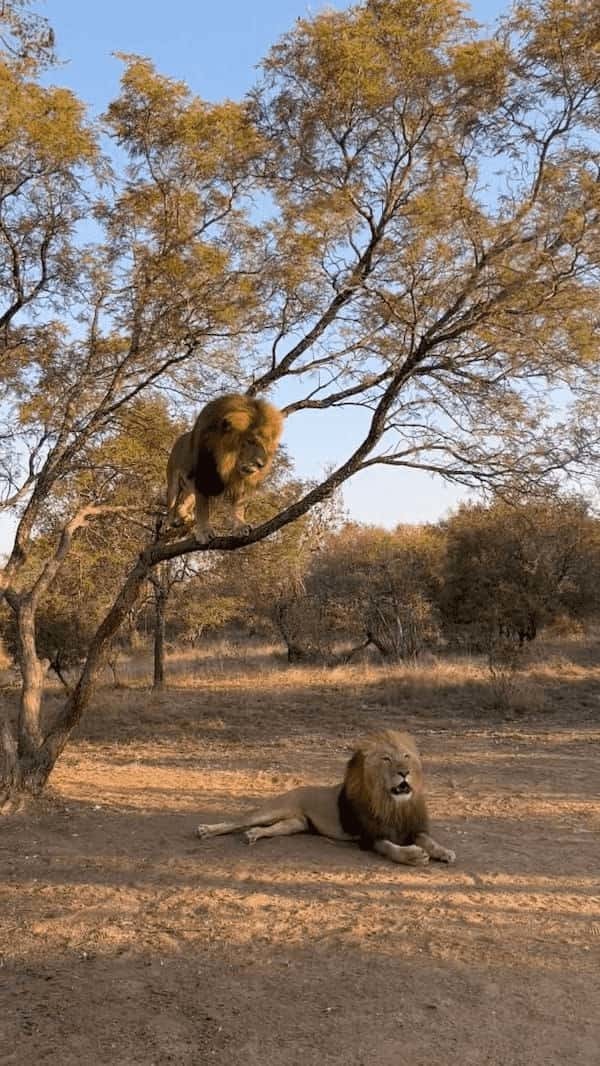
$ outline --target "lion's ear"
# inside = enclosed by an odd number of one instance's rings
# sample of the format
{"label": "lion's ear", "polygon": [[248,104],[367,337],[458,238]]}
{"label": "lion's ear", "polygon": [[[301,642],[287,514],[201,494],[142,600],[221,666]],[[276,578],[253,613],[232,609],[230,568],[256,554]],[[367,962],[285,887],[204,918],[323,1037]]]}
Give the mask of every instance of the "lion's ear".
{"label": "lion's ear", "polygon": [[251,413],[244,409],[233,410],[223,417],[221,424],[221,432],[226,433],[233,431],[239,433],[245,433],[249,429],[251,422]]}
{"label": "lion's ear", "polygon": [[364,761],[364,755],[362,751],[358,750],[352,754],[350,759],[347,764],[347,770],[354,770],[360,768]]}

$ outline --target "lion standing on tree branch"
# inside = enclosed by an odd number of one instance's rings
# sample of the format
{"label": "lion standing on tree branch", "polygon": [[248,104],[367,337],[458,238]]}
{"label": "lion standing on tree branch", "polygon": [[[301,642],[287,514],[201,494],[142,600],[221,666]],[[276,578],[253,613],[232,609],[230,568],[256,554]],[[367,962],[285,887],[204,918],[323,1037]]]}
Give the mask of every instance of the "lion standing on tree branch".
{"label": "lion standing on tree branch", "polygon": [[266,401],[232,393],[211,401],[201,411],[192,430],[177,438],[170,455],[167,468],[167,527],[175,528],[195,523],[196,538],[205,543],[215,535],[210,524],[211,500],[223,497],[231,504],[234,527],[237,532],[248,531],[245,521],[245,505],[249,496],[268,473],[283,430],[283,415],[276,407]]}

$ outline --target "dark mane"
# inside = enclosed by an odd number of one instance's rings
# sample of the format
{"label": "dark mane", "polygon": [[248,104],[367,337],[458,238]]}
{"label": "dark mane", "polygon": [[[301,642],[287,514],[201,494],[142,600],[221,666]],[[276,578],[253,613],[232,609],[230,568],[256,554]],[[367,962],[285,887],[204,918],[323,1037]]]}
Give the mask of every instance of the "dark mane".
{"label": "dark mane", "polygon": [[225,485],[219,473],[216,460],[212,451],[205,447],[198,449],[193,477],[196,488],[201,494],[207,497],[216,497],[221,495],[225,489]]}
{"label": "dark mane", "polygon": [[408,802],[400,804],[389,804],[384,812],[377,811],[372,797],[368,796],[364,788],[364,753],[358,749],[348,761],[345,780],[338,797],[338,811],[343,831],[357,838],[362,849],[372,849],[374,842],[378,840],[387,840],[399,845],[412,845],[418,833],[427,833],[429,829],[429,822],[425,800],[422,794],[413,794]]}

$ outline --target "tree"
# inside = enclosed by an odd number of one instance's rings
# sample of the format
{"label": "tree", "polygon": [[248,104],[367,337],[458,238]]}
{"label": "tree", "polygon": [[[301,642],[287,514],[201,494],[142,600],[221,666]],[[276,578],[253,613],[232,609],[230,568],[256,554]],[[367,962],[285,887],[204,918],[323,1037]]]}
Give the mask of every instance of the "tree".
{"label": "tree", "polygon": [[[106,127],[129,159],[128,170],[92,196],[99,235],[88,247],[75,240],[71,225],[53,278],[43,272],[28,307],[60,309],[60,325],[47,313],[24,345],[19,340],[29,321],[21,307],[8,322],[6,403],[14,413],[8,441],[7,498],[25,503],[2,586],[18,621],[25,688],[18,725],[4,728],[4,793],[41,788],[87,704],[107,646],[156,564],[201,549],[193,539],[144,547],[95,636],[75,689],[45,733],[40,726],[42,670],[35,646],[34,616],[41,595],[55,580],[78,529],[97,513],[88,507],[68,517],[34,587],[22,591],[15,584],[36,526],[89,447],[109,432],[117,414],[148,389],[194,389],[196,396],[234,383],[252,395],[286,385],[286,415],[351,406],[363,412],[362,426],[342,461],[308,492],[243,537],[217,537],[206,550],[233,551],[256,543],[302,517],[355,473],[376,463],[425,469],[465,484],[540,485],[568,467],[582,472],[597,453],[597,363],[599,194],[592,129],[598,118],[598,10],[593,1],[527,0],[503,20],[494,38],[482,37],[454,0],[367,0],[361,5],[299,21],[266,58],[260,83],[244,103],[206,104],[138,58],[126,57],[122,91],[107,111]],[[94,176],[97,152],[79,111],[66,149],[75,158],[70,212],[76,214]],[[30,254],[5,215],[4,271]],[[33,78],[7,59],[11,79],[23,91]],[[20,199],[38,241],[42,223]],[[30,149],[42,159],[49,146],[43,138]],[[253,194],[259,194],[263,218],[253,212]],[[13,181],[8,198],[23,195]],[[85,188],[77,175],[87,165]]]}
{"label": "tree", "polygon": [[585,503],[579,499],[559,498],[542,502],[523,501],[516,505],[499,500],[490,505],[464,506],[445,523],[446,546],[442,603],[446,624],[451,632],[467,632],[475,642],[487,648],[501,640],[523,644],[534,639],[542,626],[551,622],[562,614],[580,619],[598,610],[600,581],[599,527]]}
{"label": "tree", "polygon": [[163,564],[159,566],[149,576],[154,596],[154,624],[153,628],[154,644],[153,673],[152,690],[159,691],[164,688],[165,676],[164,661],[165,657],[165,636],[166,604],[174,577],[173,570],[173,564]]}
{"label": "tree", "polygon": [[[93,505],[110,494],[112,502],[109,512],[97,514],[94,522],[82,528],[61,565],[60,580],[49,585],[38,598],[35,614],[35,637],[38,654],[65,683],[65,672],[77,666],[84,658],[91,638],[125,576],[132,557],[151,536],[157,502],[164,491],[164,475],[168,453],[178,428],[169,417],[164,400],[139,397],[116,416],[111,432],[94,446],[90,445],[82,452],[80,464],[56,486],[52,507],[45,512],[32,539],[27,559],[19,570],[16,591],[21,594],[34,586],[55,546],[65,520],[83,501]],[[8,647],[18,660],[19,640],[18,612],[13,612],[5,629]]]}
{"label": "tree", "polygon": [[[234,365],[222,346],[252,319],[252,280],[243,279],[248,226],[237,216],[230,199],[251,149],[252,131],[239,106],[200,108],[183,87],[155,76],[146,63],[130,61],[121,98],[108,119],[117,139],[129,140],[131,170],[105,194],[99,186],[93,196],[100,237],[90,248],[75,239],[74,224],[89,211],[89,185],[97,175],[97,148],[91,131],[83,124],[83,108],[70,93],[45,90],[31,80],[31,64],[16,64],[5,51],[2,56],[9,105],[0,193],[0,268],[9,281],[9,303],[3,315],[5,408],[9,412],[4,463],[7,507],[26,503],[20,515],[14,545],[3,574],[3,591],[15,618],[23,684],[16,753],[21,781],[36,771],[41,742],[41,698],[46,667],[35,644],[35,616],[81,528],[116,505],[84,499],[64,521],[34,582],[26,588],[20,580],[38,525],[60,509],[66,488],[89,464],[89,453],[110,438],[124,413],[169,374],[173,384],[184,364],[191,366],[201,344],[205,386],[222,367]],[[136,138],[129,129],[133,95],[140,107],[139,126],[147,131]],[[17,313],[35,309],[45,322],[32,328]],[[164,166],[152,149],[161,142]],[[165,122],[170,122],[169,143],[164,142]],[[17,10],[10,3],[2,8],[6,16]],[[65,318],[61,324],[50,316],[57,311]],[[20,34],[22,25],[13,22],[10,28]],[[156,125],[145,122],[150,109]],[[225,141],[231,165],[223,159]],[[244,143],[243,128],[249,129],[248,143]]]}
{"label": "tree", "polygon": [[[259,621],[268,626],[278,622],[281,604],[301,587],[330,530],[339,522],[341,511],[340,500],[334,495],[292,524],[286,525],[270,538],[246,551],[239,551],[234,569],[226,556],[215,563],[212,576],[218,583],[216,587],[231,602],[237,603],[237,618],[254,628]],[[253,503],[250,515],[255,522],[263,520],[283,506],[298,500],[309,486],[295,477],[285,461],[278,465],[268,491]]]}
{"label": "tree", "polygon": [[292,597],[286,607],[284,623],[295,631],[295,644],[300,648],[307,639],[310,646],[331,655],[334,641],[349,641],[358,648],[373,645],[386,660],[414,660],[425,646],[434,644],[438,638],[437,599],[442,541],[436,530],[425,527],[399,527],[393,532],[349,523],[327,541],[322,552],[315,558],[299,595]]}
{"label": "tree", "polygon": [[165,657],[168,622],[177,614],[177,631],[191,638],[194,644],[206,625],[224,624],[235,611],[235,603],[228,603],[218,596],[211,596],[210,577],[203,568],[195,568],[187,558],[160,563],[148,577],[152,592],[152,614],[151,629],[153,641],[153,691],[162,691],[166,683]]}

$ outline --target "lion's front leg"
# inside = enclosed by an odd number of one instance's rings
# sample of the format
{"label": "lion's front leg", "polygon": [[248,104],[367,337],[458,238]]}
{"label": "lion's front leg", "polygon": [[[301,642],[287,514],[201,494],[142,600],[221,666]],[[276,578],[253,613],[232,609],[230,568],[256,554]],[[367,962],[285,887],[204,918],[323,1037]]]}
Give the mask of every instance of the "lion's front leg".
{"label": "lion's front leg", "polygon": [[211,505],[210,498],[200,493],[195,489],[195,537],[200,543],[205,544],[215,536],[215,532],[212,528],[210,522]]}
{"label": "lion's front leg", "polygon": [[178,499],[175,514],[176,518],[175,525],[187,527],[193,523],[194,519],[194,508],[195,504],[193,488],[186,481],[182,486]]}
{"label": "lion's front leg", "polygon": [[426,865],[429,861],[429,856],[425,850],[421,847],[416,845],[402,846],[395,844],[388,840],[376,840],[373,844],[373,850],[393,862],[403,864],[414,866],[419,866]]}
{"label": "lion's front leg", "polygon": [[232,521],[234,532],[244,536],[250,532],[251,526],[245,521],[245,511],[247,500],[243,495],[232,499]]}
{"label": "lion's front leg", "polygon": [[453,864],[456,859],[456,855],[454,851],[445,848],[439,844],[430,836],[426,833],[419,833],[415,838],[416,844],[424,850],[429,857],[437,861]]}

